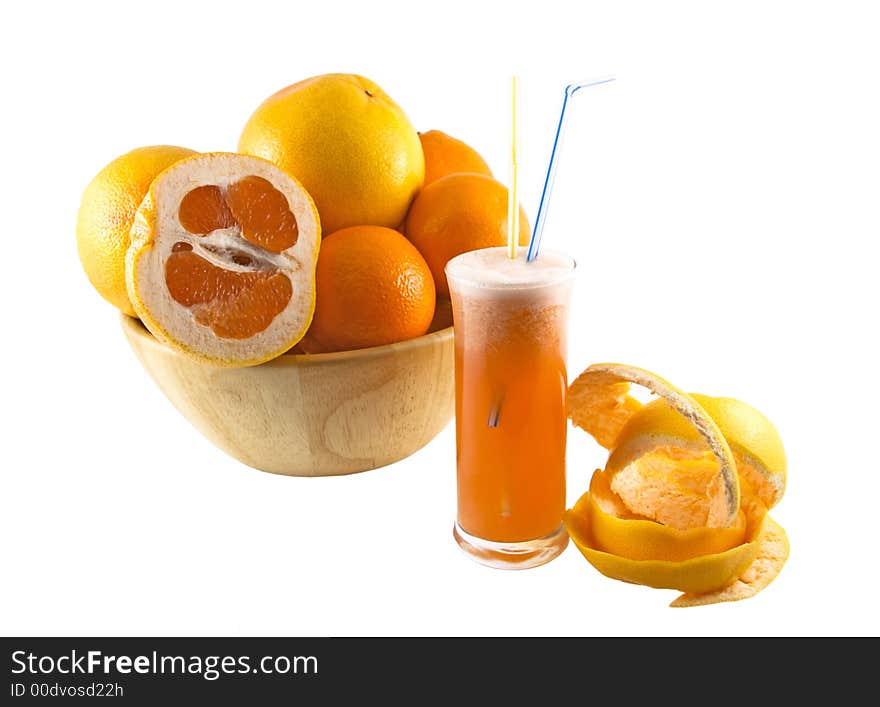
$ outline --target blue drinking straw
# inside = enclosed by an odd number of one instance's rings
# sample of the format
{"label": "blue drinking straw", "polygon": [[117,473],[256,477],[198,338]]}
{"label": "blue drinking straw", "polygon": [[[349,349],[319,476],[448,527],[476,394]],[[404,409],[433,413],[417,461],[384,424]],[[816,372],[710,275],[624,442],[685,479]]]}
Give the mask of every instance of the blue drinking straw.
{"label": "blue drinking straw", "polygon": [[569,100],[577,92],[582,89],[608,83],[614,81],[615,77],[604,77],[580,83],[570,84],[566,86],[561,110],[553,143],[551,154],[539,204],[535,223],[528,248],[527,257],[527,262],[531,262],[537,258],[548,208],[548,204],[553,185],[558,159],[567,119],[567,108]]}
{"label": "blue drinking straw", "polygon": [[[578,91],[582,89],[613,82],[616,78],[612,76],[566,85],[563,101],[552,148],[549,164],[545,178],[535,224],[530,240],[527,255],[527,262],[531,262],[537,258],[543,229],[547,212],[549,199],[555,177],[555,173],[567,119],[566,111],[569,99]],[[517,100],[517,79],[513,79],[513,157],[511,195],[509,202],[509,223],[516,203],[513,194],[516,190],[517,148],[516,110]],[[503,401],[503,395],[499,395],[488,412],[487,427],[495,428],[499,427],[501,406]],[[508,249],[515,254],[515,245],[511,245],[516,231],[508,231]]]}

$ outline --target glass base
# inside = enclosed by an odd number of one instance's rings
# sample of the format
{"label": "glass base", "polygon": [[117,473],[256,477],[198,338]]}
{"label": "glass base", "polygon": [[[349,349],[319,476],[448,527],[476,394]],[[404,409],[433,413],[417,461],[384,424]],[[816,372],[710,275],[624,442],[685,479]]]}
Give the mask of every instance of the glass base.
{"label": "glass base", "polygon": [[453,530],[453,535],[460,548],[474,561],[497,569],[527,569],[544,564],[561,554],[568,544],[569,538],[565,527],[561,524],[557,530],[550,534],[533,540],[520,542],[496,542],[485,540],[469,534],[456,523]]}

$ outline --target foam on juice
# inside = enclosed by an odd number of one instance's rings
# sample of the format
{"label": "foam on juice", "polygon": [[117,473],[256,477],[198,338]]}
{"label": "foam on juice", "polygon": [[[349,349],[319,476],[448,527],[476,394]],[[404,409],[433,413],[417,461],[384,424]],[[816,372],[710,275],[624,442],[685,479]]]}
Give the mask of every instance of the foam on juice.
{"label": "foam on juice", "polygon": [[[468,252],[451,259],[446,268],[453,294],[452,301],[456,326],[468,328],[467,347],[483,350],[489,360],[499,351],[509,350],[514,341],[516,347],[556,348],[561,345],[560,334],[566,330],[570,283],[573,277],[575,264],[569,256],[553,251],[543,251],[535,261],[527,263],[525,249],[521,248],[517,259],[509,258],[506,246]],[[503,370],[496,361],[489,366],[499,373]]]}
{"label": "foam on juice", "polygon": [[543,251],[536,260],[530,263],[526,261],[526,249],[522,247],[516,259],[509,258],[506,247],[496,247],[467,252],[450,260],[446,267],[447,276],[471,287],[491,289],[508,289],[515,290],[545,287],[565,282],[573,275],[574,263],[570,257],[551,251]]}

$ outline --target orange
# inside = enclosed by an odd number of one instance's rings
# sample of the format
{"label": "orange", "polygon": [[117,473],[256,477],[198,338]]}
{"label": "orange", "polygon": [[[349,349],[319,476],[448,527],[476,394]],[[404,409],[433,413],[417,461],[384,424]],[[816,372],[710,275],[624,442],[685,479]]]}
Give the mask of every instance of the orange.
{"label": "orange", "polygon": [[285,88],[266,99],[249,118],[239,139],[239,151],[268,159],[300,180],[317,204],[325,234],[354,225],[397,226],[404,218],[411,202],[422,186],[424,177],[424,159],[418,135],[405,114],[373,81],[353,74],[328,74],[304,80]]}
{"label": "orange", "polygon": [[318,213],[307,192],[297,181],[267,161],[239,154],[207,153],[183,159],[164,171],[154,181],[136,213],[126,260],[126,281],[129,298],[142,321],[156,337],[178,350],[214,365],[235,366],[251,365],[266,361],[291,348],[308,329],[314,309],[315,286],[314,277],[320,238]]}
{"label": "orange", "polygon": [[324,238],[317,268],[317,300],[314,318],[302,349],[309,352],[349,350],[398,342],[425,334],[432,321],[435,305],[435,285],[426,261],[403,235],[389,228],[373,226],[357,226],[338,231]]}
{"label": "orange", "polygon": [[156,175],[178,160],[197,153],[184,147],[162,145],[137,148],[113,160],[95,176],[84,192],[78,214],[76,233],[79,256],[88,278],[99,294],[125,314],[136,316],[128,297],[125,280],[125,257],[129,244],[129,234],[136,211]]}
{"label": "orange", "polygon": [[[450,259],[467,251],[505,245],[507,241],[508,191],[504,185],[491,177],[479,174],[453,174],[435,181],[422,190],[410,209],[405,228],[406,235],[424,256],[434,277],[439,295],[449,297],[449,291],[444,269]],[[530,230],[524,210],[520,209],[519,245],[528,245]]]}
{"label": "orange", "polygon": [[476,173],[493,176],[491,170],[486,162],[478,152],[464,142],[438,130],[433,130],[418,134],[423,150],[425,162],[425,186],[447,175],[457,173]]}

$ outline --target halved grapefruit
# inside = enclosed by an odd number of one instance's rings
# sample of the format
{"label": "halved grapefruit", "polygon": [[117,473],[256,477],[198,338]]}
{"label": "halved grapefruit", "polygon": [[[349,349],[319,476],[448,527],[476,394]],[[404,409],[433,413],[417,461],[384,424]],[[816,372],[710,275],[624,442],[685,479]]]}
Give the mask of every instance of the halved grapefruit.
{"label": "halved grapefruit", "polygon": [[226,153],[205,153],[184,159],[157,175],[136,214],[126,257],[126,281],[129,297],[138,316],[153,334],[173,348],[211,364],[222,366],[250,366],[273,358],[294,346],[310,326],[315,304],[315,271],[320,240],[320,224],[317,210],[308,193],[296,179],[262,158]]}

